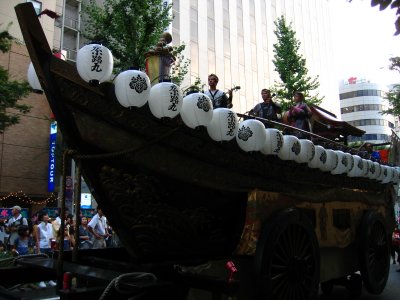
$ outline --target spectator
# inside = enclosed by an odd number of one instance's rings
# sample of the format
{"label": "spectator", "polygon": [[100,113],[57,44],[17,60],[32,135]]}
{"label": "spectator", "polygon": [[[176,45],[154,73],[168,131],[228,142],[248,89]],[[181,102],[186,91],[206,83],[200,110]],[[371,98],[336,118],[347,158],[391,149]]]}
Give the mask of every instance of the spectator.
{"label": "spectator", "polygon": [[12,209],[12,215],[13,215],[8,221],[6,225],[7,229],[9,233],[8,244],[10,246],[12,246],[8,248],[11,249],[14,244],[15,239],[18,237],[18,230],[19,226],[23,225],[28,226],[28,222],[26,218],[24,218],[21,214],[21,210],[22,210],[20,206],[14,206],[10,209]]}
{"label": "spectator", "polygon": [[90,222],[89,221],[88,228],[89,232],[93,235],[93,247],[94,249],[101,248],[105,248],[106,246],[105,238],[107,238],[108,234],[106,230],[107,226],[107,222],[106,218],[103,213],[101,208],[97,207],[97,214],[93,216],[93,217]]}

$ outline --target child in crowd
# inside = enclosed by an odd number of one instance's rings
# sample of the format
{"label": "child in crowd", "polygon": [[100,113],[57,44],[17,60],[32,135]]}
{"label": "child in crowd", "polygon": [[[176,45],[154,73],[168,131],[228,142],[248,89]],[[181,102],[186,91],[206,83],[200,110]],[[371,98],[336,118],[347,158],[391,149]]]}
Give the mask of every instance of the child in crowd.
{"label": "child in crowd", "polygon": [[18,232],[18,236],[16,239],[15,238],[13,251],[16,251],[18,255],[23,255],[32,254],[35,243],[29,231],[29,227],[25,225],[20,225],[17,231]]}

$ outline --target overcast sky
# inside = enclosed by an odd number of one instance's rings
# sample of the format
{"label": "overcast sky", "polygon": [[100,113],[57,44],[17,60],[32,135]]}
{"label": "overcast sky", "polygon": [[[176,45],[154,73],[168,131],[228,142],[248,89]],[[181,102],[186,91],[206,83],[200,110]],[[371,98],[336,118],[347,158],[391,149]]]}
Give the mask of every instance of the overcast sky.
{"label": "overcast sky", "polygon": [[394,36],[395,29],[394,24],[396,19],[395,10],[389,8],[380,12],[378,7],[370,7],[371,0],[353,0],[350,4],[345,0],[334,0],[334,5],[336,10],[333,17],[334,31],[334,40],[338,80],[349,78],[351,76],[356,76],[360,77],[364,76],[373,80],[376,79],[383,80],[386,84],[400,82],[400,75],[397,71],[388,71],[389,57],[400,56],[400,35]]}

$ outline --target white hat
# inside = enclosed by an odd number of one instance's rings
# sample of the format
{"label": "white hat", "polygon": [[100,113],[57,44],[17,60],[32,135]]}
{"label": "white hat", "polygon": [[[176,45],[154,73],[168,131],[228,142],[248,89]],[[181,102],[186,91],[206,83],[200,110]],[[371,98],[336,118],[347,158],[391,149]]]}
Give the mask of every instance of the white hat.
{"label": "white hat", "polygon": [[19,211],[21,211],[22,210],[20,206],[16,205],[17,206],[14,206],[10,209],[15,209]]}

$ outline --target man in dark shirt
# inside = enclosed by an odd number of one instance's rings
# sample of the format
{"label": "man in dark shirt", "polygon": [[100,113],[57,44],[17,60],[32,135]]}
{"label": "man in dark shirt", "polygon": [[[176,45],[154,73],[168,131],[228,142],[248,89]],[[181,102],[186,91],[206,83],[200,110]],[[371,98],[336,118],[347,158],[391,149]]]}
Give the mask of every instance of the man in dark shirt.
{"label": "man in dark shirt", "polygon": [[[263,102],[256,105],[250,112],[251,115],[254,115],[261,118],[270,120],[274,121],[278,121],[278,114],[282,113],[281,112],[281,108],[280,105],[272,101],[272,98],[271,91],[267,89],[262,89],[261,94],[263,101]],[[262,122],[264,123],[266,128],[269,128],[274,127],[273,124],[269,124],[268,122]]]}

